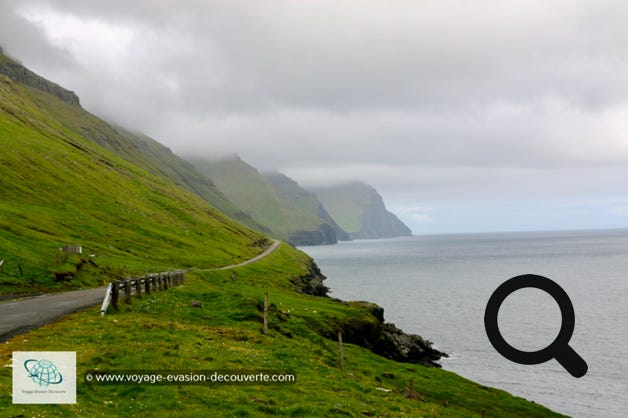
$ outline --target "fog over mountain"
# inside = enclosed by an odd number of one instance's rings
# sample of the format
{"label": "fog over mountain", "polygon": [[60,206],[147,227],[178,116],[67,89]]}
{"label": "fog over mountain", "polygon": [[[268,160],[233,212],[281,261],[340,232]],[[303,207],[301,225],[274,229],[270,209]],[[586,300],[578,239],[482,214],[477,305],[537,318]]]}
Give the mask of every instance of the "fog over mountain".
{"label": "fog over mountain", "polygon": [[277,169],[308,187],[358,180],[371,184],[381,193],[389,209],[417,233],[539,229],[628,227],[628,197],[625,184],[628,173],[628,60],[626,53],[628,3],[613,1],[545,2],[485,1],[480,3],[463,1],[384,2],[378,1],[183,1],[178,3],[150,1],[11,0],[0,3],[0,46],[38,73],[76,92],[87,109],[125,127],[145,132],[182,155],[211,158],[236,152],[259,169]]}

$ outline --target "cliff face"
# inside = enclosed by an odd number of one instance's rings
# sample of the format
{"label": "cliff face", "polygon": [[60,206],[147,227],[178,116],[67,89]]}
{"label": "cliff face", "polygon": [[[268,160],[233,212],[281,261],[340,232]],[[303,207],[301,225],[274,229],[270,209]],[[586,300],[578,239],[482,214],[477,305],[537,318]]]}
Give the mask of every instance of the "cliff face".
{"label": "cliff face", "polygon": [[375,189],[368,185],[361,183],[350,183],[337,186],[312,189],[326,209],[342,229],[347,232],[351,239],[385,238],[411,235],[411,230],[393,214],[387,210],[381,196]]}
{"label": "cliff face", "polygon": [[26,68],[3,54],[1,47],[0,50],[0,73],[8,77],[13,81],[42,91],[53,95],[65,102],[75,106],[80,106],[80,102],[78,97],[74,92],[67,90],[60,86],[52,82],[47,80]]}

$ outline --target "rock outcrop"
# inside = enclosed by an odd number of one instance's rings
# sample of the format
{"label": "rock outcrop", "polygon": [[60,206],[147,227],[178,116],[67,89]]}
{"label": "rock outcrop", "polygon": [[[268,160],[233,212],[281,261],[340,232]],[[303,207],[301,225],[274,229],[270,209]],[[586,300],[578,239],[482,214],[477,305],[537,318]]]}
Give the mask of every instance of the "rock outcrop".
{"label": "rock outcrop", "polygon": [[430,367],[441,367],[437,361],[443,357],[448,357],[447,354],[433,348],[433,343],[416,334],[408,334],[391,323],[385,323],[384,318],[384,311],[382,307],[370,302],[348,302],[352,304],[368,308],[371,317],[352,317],[338,324],[343,334],[343,341],[356,344],[367,348],[377,354],[390,359],[401,362],[421,364]]}
{"label": "rock outcrop", "polygon": [[319,268],[313,260],[310,260],[308,264],[308,269],[307,274],[292,278],[292,284],[295,285],[300,292],[314,296],[327,297],[329,290],[322,282],[327,278],[322,273]]}
{"label": "rock outcrop", "polygon": [[0,73],[8,77],[13,81],[18,82],[33,88],[52,94],[65,102],[75,106],[80,106],[80,101],[78,96],[72,91],[65,89],[57,84],[47,80],[21,65],[3,54],[2,48],[0,50]]}
{"label": "rock outcrop", "polygon": [[[367,348],[376,354],[400,362],[421,364],[428,367],[442,367],[436,362],[449,355],[434,348],[433,343],[418,335],[406,333],[391,323],[386,323],[384,319],[384,309],[375,303],[359,301],[361,302],[343,302],[348,305],[362,308],[360,314],[344,318],[340,320],[336,318],[327,318],[324,323],[332,323],[334,325],[324,328],[320,328],[320,324],[311,324],[320,334],[330,339],[336,339],[338,331],[342,332],[344,342],[358,345]],[[326,279],[314,261],[310,261],[307,274],[292,279],[292,283],[300,292],[326,298],[329,290],[322,282]]]}

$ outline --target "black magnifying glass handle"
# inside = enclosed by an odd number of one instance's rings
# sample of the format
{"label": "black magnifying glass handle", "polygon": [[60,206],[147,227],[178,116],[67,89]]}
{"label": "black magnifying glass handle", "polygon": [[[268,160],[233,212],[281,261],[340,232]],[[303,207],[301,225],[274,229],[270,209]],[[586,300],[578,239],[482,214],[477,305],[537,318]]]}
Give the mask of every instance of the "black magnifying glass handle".
{"label": "black magnifying glass handle", "polygon": [[556,354],[555,359],[573,376],[577,378],[584,376],[587,372],[588,366],[586,362],[576,351],[572,349],[570,345],[566,344],[561,347],[561,348]]}

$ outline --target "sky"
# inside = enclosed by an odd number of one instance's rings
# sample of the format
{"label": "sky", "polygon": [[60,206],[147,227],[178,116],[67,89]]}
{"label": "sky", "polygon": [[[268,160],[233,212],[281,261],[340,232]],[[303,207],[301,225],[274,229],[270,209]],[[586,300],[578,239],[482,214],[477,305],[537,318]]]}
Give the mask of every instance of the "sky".
{"label": "sky", "polygon": [[87,110],[122,126],[148,134],[182,156],[217,158],[234,153],[261,170],[278,169],[307,187],[358,180],[371,184],[382,194],[389,209],[398,215],[416,234],[567,229],[628,228],[628,24],[628,1],[592,1],[422,0],[176,1],[4,0],[0,2],[0,46],[32,70],[76,92]]}

